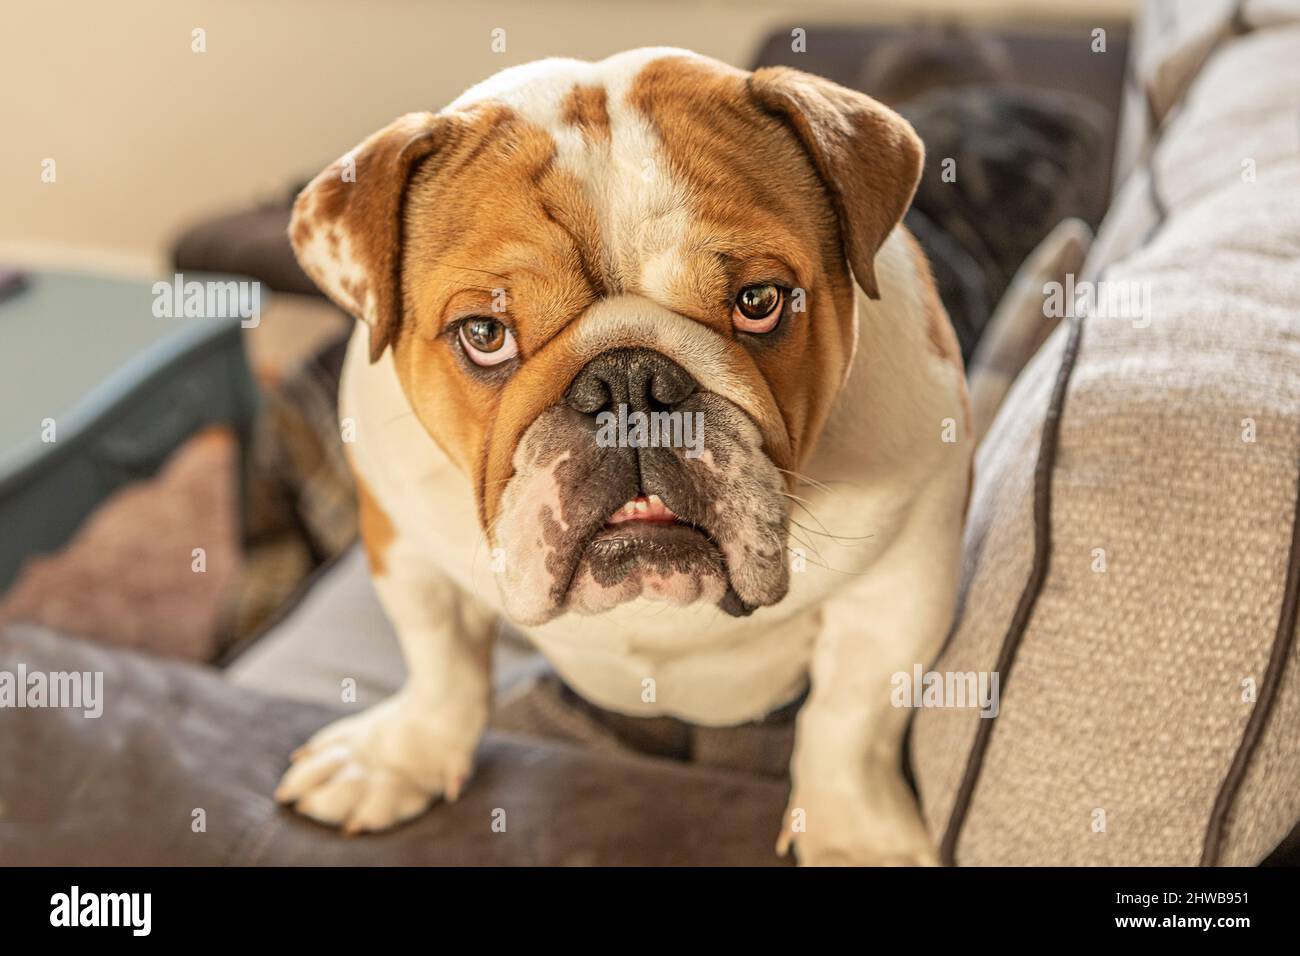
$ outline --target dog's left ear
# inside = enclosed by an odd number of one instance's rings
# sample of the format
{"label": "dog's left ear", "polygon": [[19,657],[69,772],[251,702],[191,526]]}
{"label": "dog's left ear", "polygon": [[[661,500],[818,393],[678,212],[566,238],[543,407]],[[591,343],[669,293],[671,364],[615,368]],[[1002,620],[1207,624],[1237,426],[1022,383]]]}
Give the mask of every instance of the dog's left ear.
{"label": "dog's left ear", "polygon": [[870,298],[880,298],[873,265],[876,253],[907,210],[920,179],[924,158],[923,144],[906,120],[876,100],[816,76],[783,66],[755,70],[750,80],[751,93],[760,106],[784,119],[797,133],[828,190],[838,216],[847,257],[858,282]]}
{"label": "dog's left ear", "polygon": [[303,269],[333,301],[370,327],[370,359],[375,362],[395,337],[402,313],[402,292],[400,278],[404,196],[414,168],[448,144],[454,118],[426,112],[406,114],[373,135],[317,175],[297,197],[290,226],[290,240]]}

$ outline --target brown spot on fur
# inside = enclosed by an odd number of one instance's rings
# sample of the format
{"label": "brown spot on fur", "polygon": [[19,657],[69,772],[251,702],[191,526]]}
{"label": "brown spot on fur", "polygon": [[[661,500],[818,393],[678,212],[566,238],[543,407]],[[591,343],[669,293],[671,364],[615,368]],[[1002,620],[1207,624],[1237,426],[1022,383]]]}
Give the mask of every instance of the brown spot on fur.
{"label": "brown spot on fur", "polygon": [[359,308],[364,307],[366,296],[369,289],[369,284],[365,279],[353,280],[346,278],[340,279],[340,287],[356,304]]}
{"label": "brown spot on fur", "polygon": [[304,246],[309,242],[314,233],[314,227],[310,218],[305,214],[294,217],[290,229],[290,236],[292,244],[296,247]]}
{"label": "brown spot on fur", "polygon": [[396,530],[388,516],[377,503],[364,479],[356,473],[356,483],[360,534],[365,552],[373,575],[378,576],[384,574],[387,568],[386,553],[396,536]]}
{"label": "brown spot on fur", "polygon": [[602,87],[583,85],[576,85],[563,102],[561,109],[561,119],[565,124],[577,127],[589,141],[601,141],[608,142],[610,138],[610,121],[607,108],[607,91]]}

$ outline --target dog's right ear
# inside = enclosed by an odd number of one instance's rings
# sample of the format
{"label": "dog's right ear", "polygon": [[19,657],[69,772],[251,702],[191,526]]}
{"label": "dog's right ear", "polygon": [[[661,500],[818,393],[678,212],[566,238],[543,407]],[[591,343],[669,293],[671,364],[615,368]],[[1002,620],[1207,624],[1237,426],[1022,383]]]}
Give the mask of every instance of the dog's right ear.
{"label": "dog's right ear", "polygon": [[370,327],[370,361],[379,359],[396,335],[402,312],[401,270],[404,196],[414,168],[446,145],[453,117],[424,112],[404,115],[357,146],[317,175],[296,198],[289,232],[292,246],[304,270],[335,303]]}

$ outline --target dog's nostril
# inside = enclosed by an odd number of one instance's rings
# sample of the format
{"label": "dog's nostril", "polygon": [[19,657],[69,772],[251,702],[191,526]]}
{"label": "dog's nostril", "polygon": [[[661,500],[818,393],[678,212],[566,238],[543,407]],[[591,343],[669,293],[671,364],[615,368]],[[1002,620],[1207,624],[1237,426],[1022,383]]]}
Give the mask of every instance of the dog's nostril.
{"label": "dog's nostril", "polygon": [[664,364],[655,370],[650,386],[650,393],[654,400],[663,406],[673,406],[689,397],[696,390],[696,382],[685,369],[673,362],[665,360]]}
{"label": "dog's nostril", "polygon": [[566,393],[565,400],[572,408],[584,414],[595,414],[602,411],[616,411],[618,405],[623,404],[636,411],[654,411],[673,407],[694,393],[698,385],[686,370],[666,356],[648,349],[618,349],[600,354],[586,365],[575,378]]}
{"label": "dog's nostril", "polygon": [[566,394],[566,401],[574,409],[584,414],[595,414],[611,404],[611,397],[607,385],[603,379],[589,373],[589,369],[584,369],[570,386]]}

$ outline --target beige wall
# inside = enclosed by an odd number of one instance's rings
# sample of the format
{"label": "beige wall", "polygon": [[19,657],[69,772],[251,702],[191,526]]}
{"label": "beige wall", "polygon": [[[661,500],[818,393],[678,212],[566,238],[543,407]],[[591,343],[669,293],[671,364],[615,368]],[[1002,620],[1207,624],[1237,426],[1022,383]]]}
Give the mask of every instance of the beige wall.
{"label": "beige wall", "polygon": [[[921,11],[960,8],[974,17],[1026,21],[1073,13],[1086,19],[1123,14],[1130,0],[912,0],[908,3],[772,0],[659,0],[438,2],[413,0],[227,0],[199,3],[165,0],[65,3],[14,0],[6,5],[0,55],[0,261],[115,265],[141,272],[161,266],[169,238],[187,221],[280,193],[288,182],[314,171],[392,116],[414,109],[439,107],[470,84],[510,64],[552,54],[594,59],[627,47],[659,44],[685,46],[736,64],[747,64],[765,32],[780,25],[898,19]],[[490,52],[490,30],[506,29],[507,52]],[[191,30],[205,29],[207,52],[191,52]],[[56,183],[41,182],[42,160],[56,160]]]}

